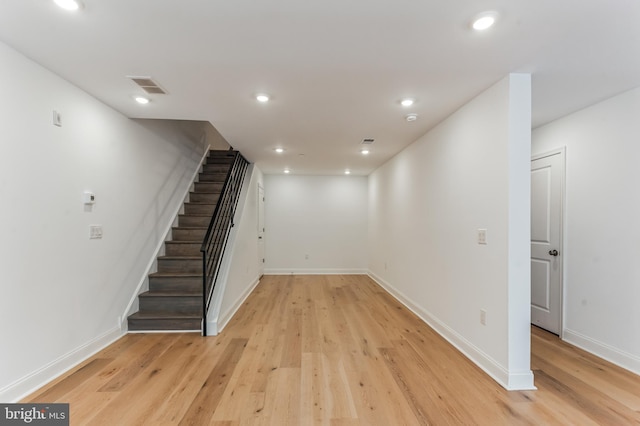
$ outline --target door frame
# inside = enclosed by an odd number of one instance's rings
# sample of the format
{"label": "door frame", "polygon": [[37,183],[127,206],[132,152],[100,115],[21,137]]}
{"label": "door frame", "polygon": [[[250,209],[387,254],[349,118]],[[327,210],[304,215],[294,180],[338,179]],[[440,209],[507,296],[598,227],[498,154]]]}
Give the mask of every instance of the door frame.
{"label": "door frame", "polygon": [[566,291],[566,257],[568,247],[565,226],[567,220],[566,211],[566,146],[562,146],[557,148],[537,154],[531,156],[531,162],[540,159],[556,155],[560,155],[562,167],[560,175],[560,222],[560,233],[559,250],[562,254],[560,261],[561,275],[560,290],[560,327],[559,336],[561,340],[564,340],[565,309]]}
{"label": "door frame", "polygon": [[265,226],[264,219],[265,221],[265,210],[264,212],[265,202],[264,187],[262,182],[257,182],[257,222],[256,226],[257,232],[257,237],[259,264],[260,277],[264,276],[265,261],[266,257]]}

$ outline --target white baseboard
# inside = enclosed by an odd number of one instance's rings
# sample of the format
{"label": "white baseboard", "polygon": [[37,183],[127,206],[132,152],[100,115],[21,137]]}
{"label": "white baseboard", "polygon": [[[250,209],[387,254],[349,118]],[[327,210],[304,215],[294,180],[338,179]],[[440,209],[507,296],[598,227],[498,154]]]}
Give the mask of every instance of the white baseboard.
{"label": "white baseboard", "polygon": [[315,269],[311,268],[307,269],[299,268],[266,268],[264,271],[264,275],[367,275],[368,271],[365,269]]}
{"label": "white baseboard", "polygon": [[534,379],[532,371],[527,371],[511,373],[492,358],[455,331],[442,322],[426,310],[415,304],[400,291],[371,271],[367,271],[369,276],[392,296],[410,310],[486,373],[507,390],[531,390],[536,389],[534,385]]}
{"label": "white baseboard", "polygon": [[38,370],[1,389],[0,390],[0,402],[16,402],[37,390],[49,382],[75,367],[79,364],[114,342],[125,334],[119,327],[115,327],[83,345],[60,357],[54,360]]}
{"label": "white baseboard", "polygon": [[640,376],[640,357],[634,355],[626,352],[602,342],[596,340],[572,330],[563,329],[563,340],[582,349]]}

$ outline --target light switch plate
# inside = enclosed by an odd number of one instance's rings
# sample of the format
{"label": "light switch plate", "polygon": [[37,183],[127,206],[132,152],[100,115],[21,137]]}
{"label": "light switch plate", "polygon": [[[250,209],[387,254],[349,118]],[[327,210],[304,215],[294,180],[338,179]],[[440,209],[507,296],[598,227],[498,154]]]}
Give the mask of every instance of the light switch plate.
{"label": "light switch plate", "polygon": [[61,115],[58,111],[54,110],[53,111],[53,119],[52,121],[54,126],[61,127],[62,125],[61,119]]}
{"label": "light switch plate", "polygon": [[90,234],[89,238],[92,239],[102,239],[103,235],[103,229],[101,225],[90,225]]}
{"label": "light switch plate", "polygon": [[478,244],[485,245],[487,244],[487,230],[485,229],[478,229],[477,236],[477,238]]}

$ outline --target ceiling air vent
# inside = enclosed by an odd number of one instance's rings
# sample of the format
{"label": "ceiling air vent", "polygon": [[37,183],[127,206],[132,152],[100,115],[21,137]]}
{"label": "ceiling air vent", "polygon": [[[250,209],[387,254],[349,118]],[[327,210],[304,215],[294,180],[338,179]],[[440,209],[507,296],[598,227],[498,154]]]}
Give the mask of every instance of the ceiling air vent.
{"label": "ceiling air vent", "polygon": [[362,140],[361,144],[366,145],[370,145],[374,143],[374,139],[372,138],[366,138]]}
{"label": "ceiling air vent", "polygon": [[166,94],[166,91],[159,86],[156,82],[149,77],[144,77],[126,76],[130,79],[140,87],[148,94]]}

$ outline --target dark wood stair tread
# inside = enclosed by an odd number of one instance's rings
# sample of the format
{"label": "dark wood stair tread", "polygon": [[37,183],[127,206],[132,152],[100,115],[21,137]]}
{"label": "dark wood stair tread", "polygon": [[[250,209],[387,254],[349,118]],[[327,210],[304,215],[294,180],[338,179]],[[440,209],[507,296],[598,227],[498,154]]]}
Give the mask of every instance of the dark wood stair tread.
{"label": "dark wood stair tread", "polygon": [[202,274],[200,273],[186,272],[182,273],[178,272],[156,272],[149,274],[150,277],[159,278],[178,278],[195,277],[202,278]]}
{"label": "dark wood stair tread", "polygon": [[183,291],[185,290],[179,291],[147,291],[140,294],[139,297],[202,297],[202,290],[198,291]]}
{"label": "dark wood stair tread", "polygon": [[177,260],[201,260],[203,256],[158,256],[157,259]]}
{"label": "dark wood stair tread", "polygon": [[204,230],[208,229],[208,227],[202,226],[174,226],[176,227],[172,227],[172,229],[191,230]]}
{"label": "dark wood stair tread", "polygon": [[129,316],[128,318],[133,319],[141,319],[145,320],[158,319],[197,319],[199,320],[203,317],[200,315],[181,313],[167,312],[141,312],[139,311]]}
{"label": "dark wood stair tread", "polygon": [[165,241],[165,244],[192,244],[197,243],[202,244],[202,241],[192,240],[194,241],[182,240],[173,240],[169,241]]}

